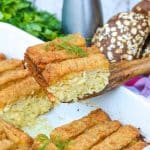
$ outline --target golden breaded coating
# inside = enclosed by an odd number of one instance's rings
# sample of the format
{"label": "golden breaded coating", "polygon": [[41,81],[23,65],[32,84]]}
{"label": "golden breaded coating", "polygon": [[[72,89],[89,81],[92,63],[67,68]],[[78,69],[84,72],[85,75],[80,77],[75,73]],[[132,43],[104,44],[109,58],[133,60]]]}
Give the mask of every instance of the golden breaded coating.
{"label": "golden breaded coating", "polygon": [[101,110],[97,109],[97,110],[91,112],[89,115],[65,125],[63,125],[55,129],[51,132],[50,136],[51,141],[55,144],[58,149],[65,150],[142,150],[142,148],[146,147],[147,143],[143,141],[142,142],[141,136],[138,129],[130,125],[126,125],[122,126],[119,121],[111,121],[107,115],[106,113]]}
{"label": "golden breaded coating", "polygon": [[139,141],[137,142],[128,148],[123,149],[126,150],[143,150],[143,148],[144,148],[149,145],[147,143],[142,141]]}
{"label": "golden breaded coating", "polygon": [[[59,80],[60,79],[66,75],[74,73],[82,72],[86,70],[87,71],[94,70],[98,68],[102,68],[101,69],[106,71],[107,72],[109,68],[108,66],[109,66],[108,62],[103,55],[99,53],[100,54],[92,55],[88,56],[90,57],[80,58],[72,59],[56,63],[48,64],[42,74],[44,78],[49,85],[55,81]],[[104,61],[99,61],[102,60]]]}
{"label": "golden breaded coating", "polygon": [[4,85],[2,84],[8,84],[6,83],[10,82],[14,81],[18,79],[22,79],[30,75],[29,71],[26,69],[21,69],[19,70],[13,70],[6,72],[3,73],[0,77],[0,86]]}
{"label": "golden breaded coating", "polygon": [[56,38],[55,40],[48,42],[47,42],[43,44],[39,44],[32,47],[29,47],[27,50],[26,55],[32,59],[33,63],[37,64],[40,68],[41,67],[46,64],[50,63],[54,61],[60,61],[65,60],[71,58],[75,58],[78,56],[67,53],[64,49],[59,49],[61,50],[57,51],[58,47],[56,45],[61,43],[65,41],[66,42],[70,45],[78,46],[80,47],[84,47],[86,46],[86,42],[84,38],[79,34],[74,34],[72,35],[68,35],[67,37],[63,38]]}
{"label": "golden breaded coating", "polygon": [[26,150],[24,149],[28,150],[31,148],[33,141],[33,139],[25,133],[12,125],[11,125],[6,122],[2,120],[0,120],[0,146],[1,150],[14,150],[19,149],[24,150],[22,149]]}
{"label": "golden breaded coating", "polygon": [[38,90],[40,90],[40,87],[36,81],[30,76],[20,82],[16,83],[17,84],[12,84],[12,85],[0,91],[0,108],[4,108],[5,106],[15,102],[20,99],[24,97],[30,96],[31,95]]}
{"label": "golden breaded coating", "polygon": [[4,72],[5,71],[12,70],[18,67],[21,67],[23,65],[21,60],[13,59],[10,59],[0,62],[0,73]]}
{"label": "golden breaded coating", "polygon": [[92,150],[119,150],[123,148],[135,139],[139,137],[139,134],[138,129],[135,128],[129,125],[124,125],[126,126],[121,127],[119,130],[108,137],[103,141],[98,144],[91,149]]}
{"label": "golden breaded coating", "polygon": [[[37,51],[35,47],[35,50],[34,48],[30,48],[27,50],[26,57],[32,59],[33,63],[37,65],[40,69],[44,69],[45,65],[56,61],[61,61],[69,59],[78,58],[78,56],[77,55],[73,55],[69,53],[66,52],[66,50],[54,51],[47,51],[43,50],[45,51],[41,50]],[[99,51],[96,47],[92,46],[94,47],[90,48],[83,47],[83,50],[89,54],[95,53],[99,53]]]}
{"label": "golden breaded coating", "polygon": [[86,130],[83,134],[79,135],[76,139],[70,141],[70,145],[69,143],[68,146],[64,149],[67,150],[85,150],[89,149],[95,144],[102,141],[105,138],[117,130],[121,126],[119,122],[117,121],[108,121],[110,122],[102,123],[98,124],[92,127],[88,130]]}
{"label": "golden breaded coating", "polygon": [[107,116],[105,112],[104,112],[99,109],[96,110],[91,112],[89,115],[78,120],[76,120],[70,123],[54,129],[51,134],[50,136],[52,141],[55,143],[57,143],[58,139],[60,141],[65,141],[70,140],[76,137],[80,134],[84,132],[87,129],[97,124],[97,123],[106,121],[110,120],[108,116]]}
{"label": "golden breaded coating", "polygon": [[0,61],[2,61],[6,59],[6,56],[2,53],[0,53]]}

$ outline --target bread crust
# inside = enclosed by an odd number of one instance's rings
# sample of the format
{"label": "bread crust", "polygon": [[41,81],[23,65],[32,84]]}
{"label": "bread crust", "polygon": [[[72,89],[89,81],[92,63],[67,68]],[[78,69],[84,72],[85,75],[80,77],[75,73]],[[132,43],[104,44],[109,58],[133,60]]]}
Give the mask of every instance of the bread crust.
{"label": "bread crust", "polygon": [[132,10],[133,12],[142,14],[146,15],[150,17],[150,1],[148,0],[142,0],[142,1],[138,3],[138,4],[134,6]]}

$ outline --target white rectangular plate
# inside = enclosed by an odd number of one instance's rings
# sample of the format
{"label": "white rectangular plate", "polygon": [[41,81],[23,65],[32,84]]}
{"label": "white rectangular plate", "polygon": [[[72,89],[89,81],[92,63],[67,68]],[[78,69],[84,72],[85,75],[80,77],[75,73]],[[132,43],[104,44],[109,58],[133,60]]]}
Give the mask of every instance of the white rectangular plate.
{"label": "white rectangular plate", "polygon": [[[150,141],[150,103],[147,102],[146,99],[133,93],[127,89],[123,87],[121,87],[117,89],[102,96],[100,96],[80,102],[66,104],[62,104],[58,106],[45,115],[42,116],[47,119],[47,122],[50,127],[54,128],[61,125],[82,117],[86,115],[92,110],[96,108],[101,108],[109,114],[111,118],[115,120],[119,120],[124,124],[131,124],[141,129],[142,134],[144,135],[147,141]],[[5,23],[0,23],[0,52],[6,53],[5,54],[9,57],[11,57],[23,59],[24,53],[27,47],[38,43],[41,43],[42,41],[17,28]],[[25,129],[30,135],[34,136],[39,133],[46,133],[48,136],[50,128],[46,129],[45,124],[44,122],[43,122],[34,127],[29,129]]]}

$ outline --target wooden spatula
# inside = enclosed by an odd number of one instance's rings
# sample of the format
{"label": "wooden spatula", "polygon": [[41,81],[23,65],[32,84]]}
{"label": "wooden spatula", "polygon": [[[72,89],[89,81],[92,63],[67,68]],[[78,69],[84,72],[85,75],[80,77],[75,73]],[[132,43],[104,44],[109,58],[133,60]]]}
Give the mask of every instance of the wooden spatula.
{"label": "wooden spatula", "polygon": [[150,57],[146,57],[148,58],[137,59],[132,61],[124,61],[116,63],[110,65],[110,72],[111,74],[109,79],[109,83],[106,87],[102,93],[105,92],[109,91],[121,85],[130,79],[132,79],[134,77],[145,74],[150,74]]}

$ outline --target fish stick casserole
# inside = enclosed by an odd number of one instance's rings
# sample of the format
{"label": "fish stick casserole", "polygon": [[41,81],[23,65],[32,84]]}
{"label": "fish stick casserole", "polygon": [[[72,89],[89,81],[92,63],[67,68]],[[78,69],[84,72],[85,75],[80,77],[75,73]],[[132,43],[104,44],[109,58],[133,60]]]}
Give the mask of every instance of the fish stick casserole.
{"label": "fish stick casserole", "polygon": [[30,74],[28,70],[29,69],[25,69],[21,60],[13,59],[8,59],[6,60],[0,61],[0,118],[1,118],[18,126],[21,127],[29,125],[33,125],[37,117],[42,114],[46,112],[50,109],[52,108],[52,103],[50,102],[45,94],[38,84]]}
{"label": "fish stick casserole", "polygon": [[104,55],[100,53],[96,47],[86,47],[86,43],[84,38],[79,34],[73,34],[62,38],[58,38],[53,41],[38,45],[34,46],[28,48],[25,55],[25,60],[27,63],[29,68],[33,74],[35,78],[46,91],[51,101],[60,102],[66,102],[75,101],[79,99],[83,99],[91,95],[98,93],[103,90],[108,83],[109,71],[109,64],[107,60]]}

